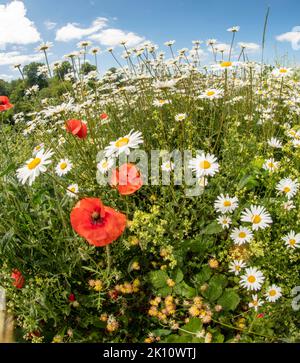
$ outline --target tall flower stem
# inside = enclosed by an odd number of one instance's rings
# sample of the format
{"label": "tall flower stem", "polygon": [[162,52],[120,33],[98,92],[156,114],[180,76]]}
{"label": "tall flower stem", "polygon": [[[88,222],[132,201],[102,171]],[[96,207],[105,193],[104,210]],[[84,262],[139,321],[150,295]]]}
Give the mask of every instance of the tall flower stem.
{"label": "tall flower stem", "polygon": [[45,57],[48,70],[50,78],[52,78],[52,75],[49,63],[47,54],[46,50],[43,50]]}
{"label": "tall flower stem", "polygon": [[107,268],[107,273],[109,274],[111,270],[111,260],[110,245],[107,245],[105,248],[106,252]]}

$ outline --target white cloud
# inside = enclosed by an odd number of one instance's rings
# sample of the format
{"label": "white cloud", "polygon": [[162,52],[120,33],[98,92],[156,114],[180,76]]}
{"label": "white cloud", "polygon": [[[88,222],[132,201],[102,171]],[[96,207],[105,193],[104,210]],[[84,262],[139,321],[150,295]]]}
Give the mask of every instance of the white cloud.
{"label": "white cloud", "polygon": [[8,82],[12,80],[14,77],[11,75],[4,74],[0,74],[0,80],[3,80]]}
{"label": "white cloud", "polygon": [[10,65],[21,64],[23,65],[32,62],[37,61],[35,62],[40,61],[44,59],[44,55],[39,53],[35,54],[21,54],[21,53],[17,51],[13,51],[11,52],[0,52],[0,66],[5,66]]}
{"label": "white cloud", "polygon": [[56,27],[57,23],[53,22],[49,20],[48,20],[44,22],[44,24],[48,30],[52,30]]}
{"label": "white cloud", "polygon": [[4,49],[7,44],[27,44],[34,43],[40,40],[40,35],[33,22],[26,17],[27,11],[23,2],[21,1],[13,1],[5,5],[0,5],[0,48]]}
{"label": "white cloud", "polygon": [[108,19],[104,18],[97,18],[92,24],[89,28],[81,28],[78,24],[74,23],[69,23],[56,31],[56,40],[58,41],[67,42],[73,40],[79,40],[85,37],[95,33],[105,27],[108,21]]}
{"label": "white cloud", "polygon": [[290,42],[293,49],[295,50],[299,50],[300,48],[300,26],[296,26],[291,30],[293,31],[287,32],[277,36],[276,39],[277,40],[281,42]]}
{"label": "white cloud", "polygon": [[132,47],[140,43],[146,39],[132,32],[126,32],[120,29],[110,28],[104,30],[97,34],[92,35],[91,34],[90,39],[94,40],[105,46],[113,47],[119,45],[121,41],[126,41],[126,45],[130,47]]}
{"label": "white cloud", "polygon": [[239,42],[238,44],[241,48],[242,46],[246,48],[246,51],[251,52],[255,52],[259,50],[260,49],[260,45],[256,43],[248,42]]}

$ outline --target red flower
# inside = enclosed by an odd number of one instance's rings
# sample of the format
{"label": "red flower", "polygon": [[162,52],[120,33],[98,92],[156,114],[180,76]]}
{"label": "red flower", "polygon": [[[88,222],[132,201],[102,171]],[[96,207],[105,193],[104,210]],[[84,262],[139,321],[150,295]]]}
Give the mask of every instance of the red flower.
{"label": "red flower", "polygon": [[15,268],[12,272],[11,277],[14,281],[12,284],[18,289],[21,289],[24,285],[25,283],[25,279],[20,271],[16,269]]}
{"label": "red flower", "polygon": [[76,301],[76,298],[74,294],[72,293],[71,293],[68,298],[69,302],[73,302]]}
{"label": "red flower", "polygon": [[86,239],[89,244],[99,247],[105,246],[111,243],[121,236],[125,229],[126,225],[126,218],[124,214],[120,213],[109,207],[103,205],[100,199],[94,198],[85,198],[77,203],[73,209],[70,216],[71,224],[73,228],[78,234]]}
{"label": "red flower", "polygon": [[261,313],[257,315],[257,318],[262,318],[266,315],[263,313]]}
{"label": "red flower", "polygon": [[8,110],[12,108],[13,106],[10,102],[8,97],[4,96],[0,96],[0,112]]}
{"label": "red flower", "polygon": [[115,290],[111,290],[108,292],[108,296],[113,300],[117,300],[118,298],[118,291],[114,289]]}
{"label": "red flower", "polygon": [[113,187],[116,187],[121,195],[130,195],[134,193],[142,187],[143,183],[140,172],[135,165],[126,163],[128,164],[123,164],[120,168],[113,170],[111,179],[109,184]]}
{"label": "red flower", "polygon": [[73,120],[68,120],[66,123],[66,127],[67,131],[71,133],[79,138],[83,139],[84,138],[87,136],[87,125],[83,122],[80,120],[75,120],[71,119]]}
{"label": "red flower", "polygon": [[109,119],[107,118],[109,117],[108,114],[104,113],[103,113],[100,115],[100,119],[103,120]]}

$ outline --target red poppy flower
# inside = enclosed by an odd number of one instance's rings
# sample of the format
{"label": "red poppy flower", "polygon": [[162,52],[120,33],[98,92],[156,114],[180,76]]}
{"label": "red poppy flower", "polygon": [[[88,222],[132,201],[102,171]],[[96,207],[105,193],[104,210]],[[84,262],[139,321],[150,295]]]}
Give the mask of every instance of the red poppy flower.
{"label": "red poppy flower", "polygon": [[94,198],[85,198],[77,203],[73,209],[70,216],[71,224],[73,228],[78,234],[86,239],[89,244],[99,247],[105,246],[111,243],[121,236],[125,229],[126,225],[126,217],[124,214],[120,213],[109,207],[103,205],[100,199]]}
{"label": "red poppy flower", "polygon": [[81,120],[77,120],[71,119],[73,120],[68,120],[66,123],[66,127],[67,131],[78,137],[82,139],[86,137],[87,135],[87,125],[83,122]]}
{"label": "red poppy flower", "polygon": [[22,274],[19,270],[16,269],[12,271],[11,278],[14,280],[12,284],[18,289],[20,289],[24,286],[25,282],[25,279]]}
{"label": "red poppy flower", "polygon": [[72,293],[71,293],[68,298],[69,301],[72,302],[76,301],[76,298],[74,294]]}
{"label": "red poppy flower", "polygon": [[263,313],[261,313],[257,315],[257,318],[262,318],[266,315]]}
{"label": "red poppy flower", "polygon": [[129,163],[125,163],[120,168],[113,170],[110,182],[110,186],[118,188],[117,189],[121,195],[130,195],[134,193],[142,187],[143,181],[140,172],[135,165]]}
{"label": "red poppy flower", "polygon": [[11,109],[13,106],[10,102],[8,97],[4,96],[0,96],[0,112],[3,111],[5,111]]}
{"label": "red poppy flower", "polygon": [[104,113],[103,113],[100,115],[100,119],[103,120],[109,119],[107,118],[109,117],[108,114]]}

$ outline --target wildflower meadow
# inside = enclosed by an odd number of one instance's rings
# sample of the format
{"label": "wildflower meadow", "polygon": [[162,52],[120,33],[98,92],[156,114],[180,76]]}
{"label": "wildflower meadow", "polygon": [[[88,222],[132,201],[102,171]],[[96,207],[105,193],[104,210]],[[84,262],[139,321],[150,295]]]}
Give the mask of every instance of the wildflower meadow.
{"label": "wildflower meadow", "polygon": [[[237,46],[242,28],[234,26],[223,31],[232,47],[225,53],[215,39],[188,42],[189,48],[177,49],[175,40],[168,41],[160,48],[148,40],[134,47],[128,46],[126,40],[119,42],[123,53],[120,57],[112,47],[106,50],[116,66],[105,71],[101,67],[102,51],[88,40],[79,41],[77,50],[54,63],[49,61],[49,54],[56,45],[45,41],[35,50],[44,57],[43,63],[15,64],[20,77],[13,91],[0,93],[0,304],[1,308],[0,339],[7,341],[40,343],[57,342],[172,343],[299,342],[300,296],[300,191],[300,72],[296,67],[285,64],[253,61],[246,45]],[[211,61],[202,63],[201,48],[210,49]]]}

